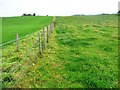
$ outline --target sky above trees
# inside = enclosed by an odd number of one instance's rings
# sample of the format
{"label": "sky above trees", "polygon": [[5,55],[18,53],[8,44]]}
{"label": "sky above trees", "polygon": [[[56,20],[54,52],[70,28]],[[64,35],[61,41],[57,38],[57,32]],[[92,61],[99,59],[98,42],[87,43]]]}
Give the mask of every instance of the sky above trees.
{"label": "sky above trees", "polygon": [[86,14],[84,15],[93,14],[97,14],[108,13],[109,14],[113,13],[117,13],[118,11],[118,4],[119,0],[0,0],[0,16],[19,16],[23,14],[24,13],[32,13],[30,14],[36,13],[38,15],[51,15],[56,16],[54,15],[61,16],[67,16],[77,14]]}

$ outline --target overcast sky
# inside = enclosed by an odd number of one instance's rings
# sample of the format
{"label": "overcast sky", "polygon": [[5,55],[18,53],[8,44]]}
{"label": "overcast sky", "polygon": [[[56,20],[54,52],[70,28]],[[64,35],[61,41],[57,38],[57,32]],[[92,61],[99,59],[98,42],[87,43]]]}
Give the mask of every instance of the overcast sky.
{"label": "overcast sky", "polygon": [[114,13],[118,12],[118,4],[119,0],[0,0],[0,16],[19,16],[23,14],[24,13],[32,13],[30,14],[36,13],[38,15],[53,15],[64,16],[76,14],[93,14],[110,13]]}

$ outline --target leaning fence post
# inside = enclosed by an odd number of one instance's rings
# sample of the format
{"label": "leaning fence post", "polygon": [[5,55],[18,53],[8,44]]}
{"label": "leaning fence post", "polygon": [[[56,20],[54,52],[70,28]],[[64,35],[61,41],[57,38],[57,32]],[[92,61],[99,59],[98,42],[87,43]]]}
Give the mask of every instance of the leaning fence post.
{"label": "leaning fence post", "polygon": [[41,35],[42,34],[38,33],[38,37],[39,43],[39,52],[42,56],[42,46]]}
{"label": "leaning fence post", "polygon": [[16,33],[16,51],[18,51],[18,39],[19,41],[18,33]]}

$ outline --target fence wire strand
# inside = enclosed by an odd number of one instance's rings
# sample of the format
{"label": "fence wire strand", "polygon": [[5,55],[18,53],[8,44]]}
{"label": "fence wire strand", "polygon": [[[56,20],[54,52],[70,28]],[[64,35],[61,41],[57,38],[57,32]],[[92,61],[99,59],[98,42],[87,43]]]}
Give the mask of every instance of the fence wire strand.
{"label": "fence wire strand", "polygon": [[[24,50],[28,50],[26,51],[22,51],[21,52],[21,48],[25,47],[24,46],[21,42],[17,41],[20,43],[18,44],[20,48],[19,49],[20,51],[16,52],[17,53],[17,57],[13,57],[13,59],[17,59],[16,60],[12,62],[11,60],[10,64],[8,61],[4,61],[4,63],[9,63],[8,66],[4,67],[1,71],[2,77],[3,80],[0,80],[4,83],[0,85],[6,86],[11,88],[17,88],[20,86],[17,86],[17,84],[22,82],[23,78],[28,77],[27,72],[29,68],[29,67],[33,67],[34,64],[38,62],[34,61],[35,55],[38,55],[34,52],[36,52],[40,49],[38,47],[40,46],[40,48],[44,49],[43,48],[43,45],[44,47],[45,43],[43,43],[45,39],[51,40],[50,39],[51,34],[54,29],[54,25],[55,26],[53,22],[45,28],[45,33],[44,31],[43,33],[44,29],[39,32],[41,36],[40,39],[40,41],[37,35],[35,37],[33,33],[32,35],[34,36],[32,36],[33,40],[32,39],[26,44],[28,44],[32,43],[30,47],[28,47],[26,46]],[[3,46],[10,43],[16,42],[16,40],[13,40],[6,43],[2,44],[0,44],[0,46]],[[26,38],[32,34],[28,35],[27,35],[23,37],[20,37],[19,40],[20,40],[24,38]],[[22,54],[26,54],[25,57],[21,59],[21,55],[24,55]],[[47,40],[44,42],[48,43]],[[31,59],[30,61],[30,58],[33,58],[33,60]],[[41,44],[41,46],[39,44],[40,42]],[[44,35],[45,34],[47,35]],[[24,44],[24,41],[23,42]],[[24,64],[21,64],[22,63]]]}

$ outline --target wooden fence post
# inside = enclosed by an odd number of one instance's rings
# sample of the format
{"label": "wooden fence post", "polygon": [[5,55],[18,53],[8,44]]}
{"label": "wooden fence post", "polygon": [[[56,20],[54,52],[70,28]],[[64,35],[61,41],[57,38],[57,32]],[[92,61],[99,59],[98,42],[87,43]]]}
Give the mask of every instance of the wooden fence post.
{"label": "wooden fence post", "polygon": [[18,39],[19,41],[18,33],[16,33],[16,50],[17,52],[19,48],[18,45]]}
{"label": "wooden fence post", "polygon": [[42,54],[42,47],[41,34],[39,32],[38,34],[39,46],[39,52],[41,56]]}
{"label": "wooden fence post", "polygon": [[50,29],[51,32],[52,34],[53,26],[52,28],[52,23],[50,24],[51,30]]}
{"label": "wooden fence post", "polygon": [[47,29],[47,44],[49,41],[49,32],[48,28],[49,30],[48,25],[46,29]]}
{"label": "wooden fence post", "polygon": [[47,48],[46,41],[46,27],[44,27],[43,29],[43,33],[44,45],[45,50]]}
{"label": "wooden fence post", "polygon": [[51,35],[51,26],[50,24],[48,29],[49,35],[49,39]]}
{"label": "wooden fence post", "polygon": [[54,30],[54,22],[52,22],[52,30]]}
{"label": "wooden fence post", "polygon": [[54,27],[55,29],[56,22],[54,20],[53,24],[54,22]]}
{"label": "wooden fence post", "polygon": [[53,29],[54,31],[54,21],[52,24]]}

